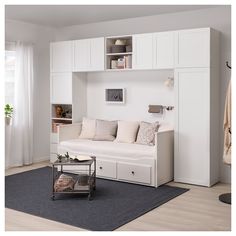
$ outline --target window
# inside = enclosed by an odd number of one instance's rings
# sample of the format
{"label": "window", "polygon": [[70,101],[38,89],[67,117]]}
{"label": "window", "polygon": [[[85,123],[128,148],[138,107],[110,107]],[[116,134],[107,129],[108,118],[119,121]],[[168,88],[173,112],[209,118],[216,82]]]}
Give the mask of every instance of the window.
{"label": "window", "polygon": [[6,50],[5,53],[5,104],[9,104],[13,105],[14,99],[14,91],[15,73],[15,68],[16,56],[16,52],[12,50]]}

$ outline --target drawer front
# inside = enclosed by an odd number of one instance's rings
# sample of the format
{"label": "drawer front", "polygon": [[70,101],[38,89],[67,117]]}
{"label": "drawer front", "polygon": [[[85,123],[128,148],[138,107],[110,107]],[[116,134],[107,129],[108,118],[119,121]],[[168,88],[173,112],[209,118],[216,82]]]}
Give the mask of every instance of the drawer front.
{"label": "drawer front", "polygon": [[117,171],[118,179],[121,180],[125,180],[143,183],[147,184],[151,184],[151,166],[145,165],[135,165],[128,163],[123,163],[121,162],[117,164]]}
{"label": "drawer front", "polygon": [[58,154],[56,153],[58,153],[57,150],[57,144],[51,144],[50,147],[50,153]]}
{"label": "drawer front", "polygon": [[116,178],[117,174],[116,173],[116,162],[106,161],[101,160],[97,160],[96,165],[96,172],[97,176],[103,177]]}
{"label": "drawer front", "polygon": [[58,134],[56,133],[51,133],[51,143],[56,144],[58,143]]}

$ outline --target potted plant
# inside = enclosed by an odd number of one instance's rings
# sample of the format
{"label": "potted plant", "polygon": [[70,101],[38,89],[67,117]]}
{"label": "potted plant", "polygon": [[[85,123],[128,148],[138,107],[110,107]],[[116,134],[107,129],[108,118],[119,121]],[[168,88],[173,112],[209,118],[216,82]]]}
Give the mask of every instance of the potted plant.
{"label": "potted plant", "polygon": [[8,126],[11,122],[13,112],[13,108],[10,104],[6,104],[5,107],[5,122]]}

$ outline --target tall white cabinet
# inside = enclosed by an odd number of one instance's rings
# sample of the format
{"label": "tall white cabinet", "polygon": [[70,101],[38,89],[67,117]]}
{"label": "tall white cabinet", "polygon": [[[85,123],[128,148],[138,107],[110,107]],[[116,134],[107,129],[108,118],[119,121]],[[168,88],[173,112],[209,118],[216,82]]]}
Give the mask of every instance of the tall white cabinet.
{"label": "tall white cabinet", "polygon": [[175,145],[174,168],[174,180],[178,182],[207,186],[211,186],[218,181],[219,163],[219,109],[219,105],[218,56],[219,47],[218,42],[218,34],[214,30],[208,29],[200,29],[195,30],[190,30],[180,31],[176,33],[176,51],[175,88]]}

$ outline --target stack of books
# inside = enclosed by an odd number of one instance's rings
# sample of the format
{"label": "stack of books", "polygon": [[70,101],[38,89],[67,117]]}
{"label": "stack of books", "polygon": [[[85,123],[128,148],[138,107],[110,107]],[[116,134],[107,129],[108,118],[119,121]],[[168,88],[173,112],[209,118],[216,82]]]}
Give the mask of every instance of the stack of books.
{"label": "stack of books", "polygon": [[132,57],[133,56],[129,55],[127,56],[126,56],[119,58],[116,60],[112,60],[111,63],[111,69],[121,69],[132,68]]}

